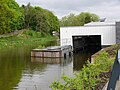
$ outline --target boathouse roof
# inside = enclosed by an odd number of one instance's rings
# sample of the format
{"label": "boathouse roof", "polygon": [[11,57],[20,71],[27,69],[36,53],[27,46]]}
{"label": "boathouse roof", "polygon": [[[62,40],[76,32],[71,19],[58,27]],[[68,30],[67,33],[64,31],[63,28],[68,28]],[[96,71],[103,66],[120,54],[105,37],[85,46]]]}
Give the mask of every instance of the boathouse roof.
{"label": "boathouse roof", "polygon": [[83,26],[115,26],[116,24],[116,22],[90,22],[92,23],[88,23]]}

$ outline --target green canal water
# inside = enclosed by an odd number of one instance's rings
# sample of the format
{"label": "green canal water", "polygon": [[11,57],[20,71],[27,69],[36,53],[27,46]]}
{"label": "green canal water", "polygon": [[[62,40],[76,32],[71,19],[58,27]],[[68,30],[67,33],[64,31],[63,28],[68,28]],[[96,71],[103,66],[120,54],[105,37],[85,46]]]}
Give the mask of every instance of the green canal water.
{"label": "green canal water", "polygon": [[[64,74],[71,76],[73,76],[73,72],[75,71],[79,71],[82,67],[85,62],[84,59],[86,60],[89,57],[85,56],[89,54],[81,53],[73,55],[73,57],[65,58],[67,59],[62,59],[60,63],[58,61],[61,59],[55,59],[47,58],[47,60],[36,58],[31,58],[30,55],[31,49],[34,47],[21,47],[23,48],[18,48],[10,49],[2,51],[0,51],[0,90],[51,90],[49,87],[50,84],[55,80],[60,80],[61,76]],[[47,62],[48,59],[49,60],[52,62]]]}

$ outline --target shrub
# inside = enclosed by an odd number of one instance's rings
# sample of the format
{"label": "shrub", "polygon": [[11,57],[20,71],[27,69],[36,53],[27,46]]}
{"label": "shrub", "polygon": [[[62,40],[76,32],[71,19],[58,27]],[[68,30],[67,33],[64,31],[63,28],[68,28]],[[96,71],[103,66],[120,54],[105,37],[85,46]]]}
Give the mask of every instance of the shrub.
{"label": "shrub", "polygon": [[87,62],[86,66],[85,64],[84,66],[80,72],[79,73],[75,73],[75,76],[73,77],[65,76],[65,74],[62,78],[64,81],[64,83],[62,83],[59,81],[54,81],[51,85],[50,87],[54,90],[93,90],[97,84],[101,81],[100,76],[99,78],[100,73],[104,72],[108,72],[110,68],[113,63],[113,61],[110,57],[109,59],[109,56],[107,52],[102,52],[99,56],[95,58],[96,60],[94,61],[97,61],[93,64],[88,61]]}
{"label": "shrub", "polygon": [[41,37],[41,33],[40,32],[36,32],[32,30],[28,30],[24,32],[24,34],[32,37]]}

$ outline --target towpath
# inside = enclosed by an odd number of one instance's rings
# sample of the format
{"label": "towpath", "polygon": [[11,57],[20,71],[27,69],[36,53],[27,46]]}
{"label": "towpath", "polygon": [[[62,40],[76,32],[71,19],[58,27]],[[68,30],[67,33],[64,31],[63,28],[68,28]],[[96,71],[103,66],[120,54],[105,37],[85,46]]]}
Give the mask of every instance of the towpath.
{"label": "towpath", "polygon": [[16,35],[23,33],[23,32],[27,30],[22,29],[24,30],[16,30],[13,32],[5,34],[0,35],[0,38],[13,36]]}

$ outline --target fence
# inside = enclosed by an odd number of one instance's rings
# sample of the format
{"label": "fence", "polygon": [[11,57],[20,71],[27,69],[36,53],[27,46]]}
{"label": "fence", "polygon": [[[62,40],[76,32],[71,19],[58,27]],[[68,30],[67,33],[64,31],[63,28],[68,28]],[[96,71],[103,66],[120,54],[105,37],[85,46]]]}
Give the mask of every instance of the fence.
{"label": "fence", "polygon": [[120,80],[119,76],[120,78],[120,50],[118,50],[115,61],[113,67],[110,79],[108,85],[107,90],[115,90],[116,84],[117,81]]}

